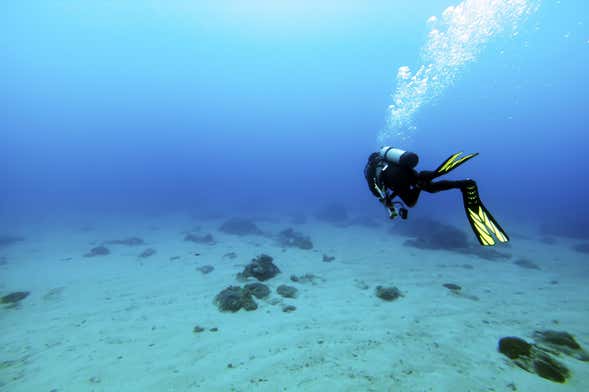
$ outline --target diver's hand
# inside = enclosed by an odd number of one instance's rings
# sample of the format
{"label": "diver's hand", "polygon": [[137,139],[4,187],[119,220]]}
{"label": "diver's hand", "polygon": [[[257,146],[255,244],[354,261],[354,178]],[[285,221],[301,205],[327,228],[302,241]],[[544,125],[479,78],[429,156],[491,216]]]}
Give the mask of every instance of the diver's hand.
{"label": "diver's hand", "polygon": [[393,207],[389,208],[388,207],[389,219],[393,220],[394,219],[398,216],[396,209]]}
{"label": "diver's hand", "polygon": [[389,214],[389,219],[393,219],[397,216],[398,216],[397,212],[392,201],[389,197],[385,197],[387,198],[381,198],[377,199],[384,205],[387,210]]}

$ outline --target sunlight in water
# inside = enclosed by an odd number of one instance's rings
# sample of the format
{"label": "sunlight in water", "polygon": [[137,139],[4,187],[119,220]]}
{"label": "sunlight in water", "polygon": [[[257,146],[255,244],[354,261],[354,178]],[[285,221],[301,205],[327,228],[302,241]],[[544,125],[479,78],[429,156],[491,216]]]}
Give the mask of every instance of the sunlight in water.
{"label": "sunlight in water", "polygon": [[421,53],[422,65],[413,73],[408,66],[400,67],[397,74],[397,86],[392,98],[393,102],[387,109],[387,125],[378,136],[378,144],[403,144],[409,140],[416,128],[413,122],[414,115],[421,107],[442,94],[455,80],[464,66],[475,59],[486,43],[495,35],[503,31],[516,35],[518,26],[525,17],[538,8],[538,2],[529,0],[466,0],[455,6],[449,6],[440,17],[432,16],[427,21],[430,31]]}

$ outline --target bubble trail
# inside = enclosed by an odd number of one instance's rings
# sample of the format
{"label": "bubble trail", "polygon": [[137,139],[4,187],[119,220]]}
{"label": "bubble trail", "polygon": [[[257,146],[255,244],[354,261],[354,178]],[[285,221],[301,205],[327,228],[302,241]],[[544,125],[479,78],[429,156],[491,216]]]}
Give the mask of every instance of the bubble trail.
{"label": "bubble trail", "polygon": [[457,5],[448,7],[440,17],[432,16],[427,21],[430,30],[421,52],[422,65],[413,73],[408,66],[402,66],[398,69],[396,89],[392,96],[392,103],[387,110],[386,126],[378,135],[378,144],[402,144],[408,142],[416,129],[413,119],[416,113],[425,105],[441,95],[447,88],[453,84],[465,66],[475,60],[488,41],[501,32],[509,31],[513,36],[517,35],[517,28],[527,16],[538,8],[538,2],[527,0],[466,0]]}

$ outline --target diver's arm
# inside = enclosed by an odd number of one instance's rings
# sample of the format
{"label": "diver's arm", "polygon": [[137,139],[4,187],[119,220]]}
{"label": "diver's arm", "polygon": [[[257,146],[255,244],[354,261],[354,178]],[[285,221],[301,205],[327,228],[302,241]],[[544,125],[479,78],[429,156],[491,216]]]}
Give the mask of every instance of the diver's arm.
{"label": "diver's arm", "polygon": [[399,195],[398,193],[394,191],[390,191],[390,193],[388,190],[384,192],[386,196],[380,200],[387,210],[389,214],[389,219],[393,219],[398,216],[398,213],[393,201],[395,197]]}
{"label": "diver's arm", "polygon": [[383,195],[381,189],[377,186],[375,181],[370,182],[369,180],[369,188],[372,194],[380,201],[382,201],[383,197]]}
{"label": "diver's arm", "polygon": [[394,207],[393,206],[393,199],[398,195],[394,192],[388,192],[387,190],[385,198],[381,201],[385,207],[390,208]]}
{"label": "diver's arm", "polygon": [[384,206],[387,208],[391,208],[393,205],[392,199],[397,196],[395,195],[397,194],[391,193],[385,190],[382,195],[382,197],[378,197],[379,202]]}

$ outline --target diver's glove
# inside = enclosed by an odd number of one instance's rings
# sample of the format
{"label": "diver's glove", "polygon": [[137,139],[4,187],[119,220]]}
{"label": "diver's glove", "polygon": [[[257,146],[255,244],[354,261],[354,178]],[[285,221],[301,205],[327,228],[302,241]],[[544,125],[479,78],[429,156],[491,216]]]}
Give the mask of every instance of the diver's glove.
{"label": "diver's glove", "polygon": [[389,219],[394,219],[398,214],[394,205],[388,196],[385,198],[379,198],[379,200],[387,210],[389,214]]}
{"label": "diver's glove", "polygon": [[390,196],[391,195],[384,194],[380,194],[384,196],[377,199],[383,204],[387,210],[389,214],[389,219],[393,219],[398,216],[398,214]]}
{"label": "diver's glove", "polygon": [[399,215],[395,207],[393,206],[389,206],[391,207],[387,207],[387,209],[389,213],[389,219],[394,219]]}

